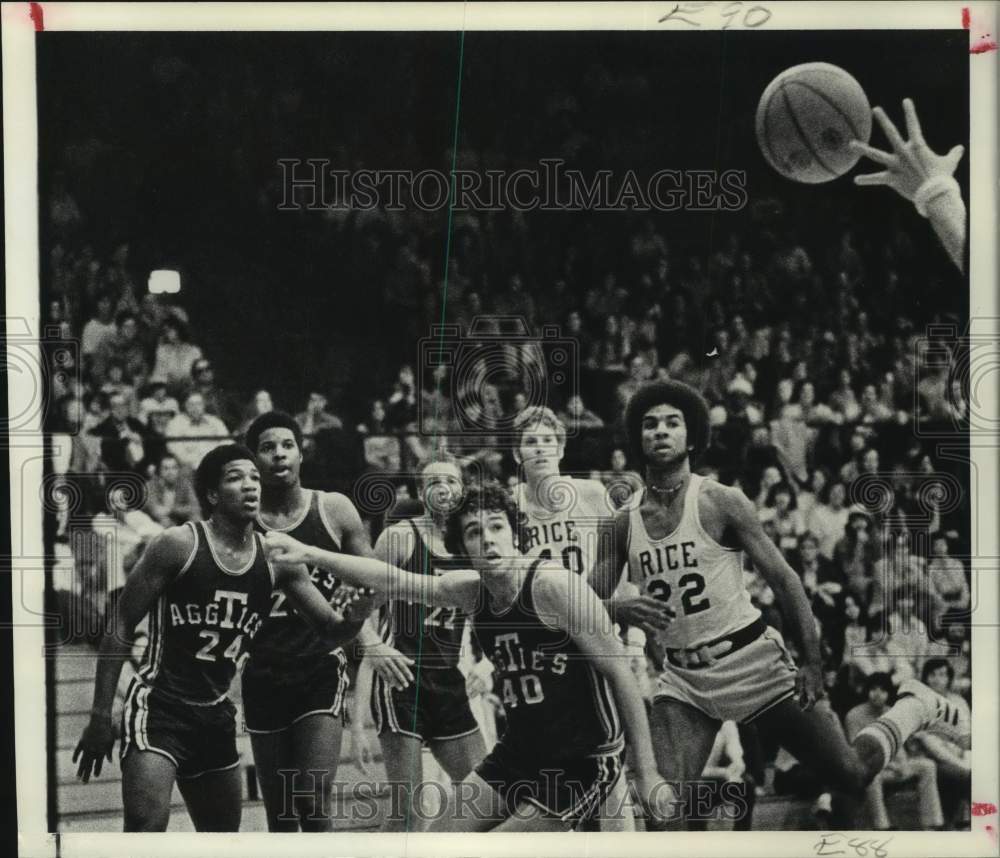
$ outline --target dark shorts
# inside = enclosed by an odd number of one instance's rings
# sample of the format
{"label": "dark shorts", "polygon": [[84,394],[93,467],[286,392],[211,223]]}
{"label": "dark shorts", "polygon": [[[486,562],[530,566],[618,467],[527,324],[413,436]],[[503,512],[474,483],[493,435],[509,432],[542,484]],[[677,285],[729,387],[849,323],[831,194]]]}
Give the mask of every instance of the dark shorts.
{"label": "dark shorts", "polygon": [[130,749],[160,754],[173,762],[180,780],[196,778],[207,773],[231,769],[239,766],[240,758],[236,745],[236,708],[228,698],[216,704],[202,706],[184,702],[133,679],[126,696],[123,709],[120,758],[123,762]]}
{"label": "dark shorts", "polygon": [[269,669],[255,670],[252,659],[242,674],[242,697],[244,721],[247,732],[254,734],[264,734],[284,731],[305,718],[316,715],[326,715],[343,718],[346,691],[349,683],[346,657],[339,651],[320,660],[308,670],[293,670],[291,674],[280,675]]}
{"label": "dark shorts", "polygon": [[623,750],[601,754],[546,761],[539,751],[532,754],[509,747],[502,739],[476,769],[477,774],[496,791],[508,815],[513,815],[518,805],[526,803],[539,807],[548,817],[556,817],[572,825],[587,820],[597,812],[623,772]]}
{"label": "dark shorts", "polygon": [[418,672],[414,670],[415,680],[404,690],[391,689],[376,672],[373,679],[372,712],[380,737],[387,732],[414,737],[424,741],[441,741],[459,738],[476,732],[479,728],[468,701],[465,678],[458,668],[423,669]]}

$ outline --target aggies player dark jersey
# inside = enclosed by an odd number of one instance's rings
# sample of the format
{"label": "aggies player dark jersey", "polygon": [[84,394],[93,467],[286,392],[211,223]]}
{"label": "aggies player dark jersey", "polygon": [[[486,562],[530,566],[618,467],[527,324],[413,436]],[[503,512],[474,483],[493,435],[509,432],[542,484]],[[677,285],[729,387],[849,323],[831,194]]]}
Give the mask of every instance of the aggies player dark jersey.
{"label": "aggies player dark jersey", "polygon": [[487,593],[483,592],[474,621],[474,630],[485,654],[492,662],[499,676],[499,693],[506,713],[507,728],[500,741],[528,758],[547,759],[613,753],[623,748],[623,730],[609,684],[577,647],[564,630],[555,630],[543,624],[534,607],[532,585],[538,567],[546,561],[539,559],[531,565],[513,606],[501,612],[494,612]]}
{"label": "aggies player dark jersey", "polygon": [[[464,624],[467,616],[456,607],[432,607],[406,601],[392,601],[383,606],[380,616],[380,630],[382,639],[406,655],[417,661],[421,668],[441,669],[458,667]],[[469,568],[468,562],[455,557],[445,557],[432,553],[414,522],[409,520],[415,536],[413,551],[401,568],[414,574],[436,574]]]}
{"label": "aggies player dark jersey", "polygon": [[[263,626],[253,642],[252,657],[247,669],[254,672],[267,670],[285,675],[290,664],[308,670],[315,667],[317,659],[331,653],[342,653],[339,649],[331,650],[286,601],[284,591],[274,589]],[[258,517],[257,526],[264,531],[273,530],[286,533],[305,544],[329,551],[340,552],[340,545],[333,535],[333,529],[323,510],[320,492],[311,491],[310,500],[302,517],[297,523],[282,529],[267,527]],[[332,573],[316,568],[310,568],[311,580],[329,603],[339,583]]]}
{"label": "aggies player dark jersey", "polygon": [[150,612],[149,642],[139,674],[144,683],[168,695],[196,705],[211,705],[225,698],[235,674],[247,659],[250,642],[258,632],[269,608],[273,580],[260,535],[253,533],[254,551],[249,563],[241,570],[227,570],[219,560],[208,537],[205,522],[190,523],[195,536],[195,546],[189,559],[178,575],[165,589]]}

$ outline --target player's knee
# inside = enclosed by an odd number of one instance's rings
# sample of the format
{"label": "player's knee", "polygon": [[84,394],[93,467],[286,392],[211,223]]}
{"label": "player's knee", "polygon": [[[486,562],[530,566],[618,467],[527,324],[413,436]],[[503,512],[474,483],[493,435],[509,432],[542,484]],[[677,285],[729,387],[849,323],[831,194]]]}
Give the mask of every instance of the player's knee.
{"label": "player's knee", "polygon": [[140,790],[134,793],[124,802],[124,831],[129,832],[161,832],[166,831],[169,819],[169,802],[163,800],[158,796]]}

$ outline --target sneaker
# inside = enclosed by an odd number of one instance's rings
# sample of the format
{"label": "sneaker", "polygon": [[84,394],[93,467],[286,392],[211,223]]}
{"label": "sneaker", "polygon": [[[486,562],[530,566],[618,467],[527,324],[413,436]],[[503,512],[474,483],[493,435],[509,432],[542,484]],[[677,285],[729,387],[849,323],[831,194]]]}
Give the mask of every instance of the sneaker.
{"label": "sneaker", "polygon": [[925,731],[939,735],[967,749],[971,746],[971,724],[965,713],[946,698],[914,678],[901,682],[897,697],[913,696],[925,704],[927,715],[918,731]]}

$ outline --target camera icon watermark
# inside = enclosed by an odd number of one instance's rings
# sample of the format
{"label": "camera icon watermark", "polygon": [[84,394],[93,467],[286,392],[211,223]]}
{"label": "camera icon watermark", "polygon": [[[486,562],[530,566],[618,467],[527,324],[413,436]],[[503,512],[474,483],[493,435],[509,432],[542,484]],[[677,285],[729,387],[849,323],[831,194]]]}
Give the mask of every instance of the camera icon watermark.
{"label": "camera icon watermark", "polygon": [[2,335],[3,367],[8,379],[9,396],[9,410],[0,420],[0,431],[9,436],[37,434],[44,426],[59,390],[67,390],[80,380],[80,349],[77,341],[63,337],[61,327],[49,325],[43,328],[40,337],[34,335],[27,319],[16,317],[6,317]]}
{"label": "camera icon watermark", "polygon": [[997,400],[997,389],[1000,382],[1000,334],[996,333],[998,319],[971,319],[964,333],[960,333],[954,324],[930,325],[915,344],[916,382],[914,396],[914,432],[920,438],[949,438],[973,436],[994,438],[1000,428],[1000,419]]}
{"label": "camera icon watermark", "polygon": [[[543,325],[538,336],[531,335],[525,318],[517,316],[476,316],[465,334],[458,324],[432,325],[431,334],[419,341],[419,370],[421,387],[437,394],[418,398],[418,419],[421,434],[443,436],[488,436],[497,444],[516,443],[524,413],[535,407],[558,408],[579,393],[579,345],[575,339],[562,336],[558,325]],[[513,407],[504,407],[504,393],[514,399]]]}

